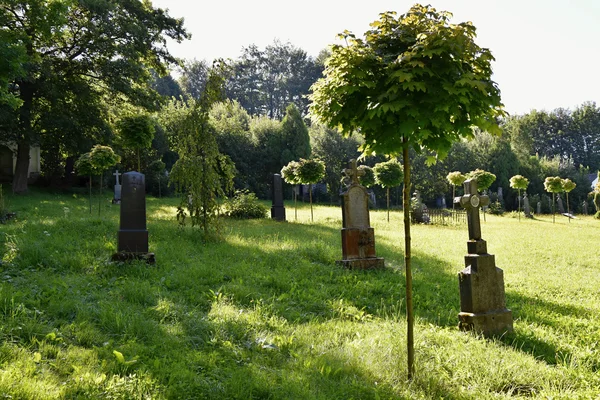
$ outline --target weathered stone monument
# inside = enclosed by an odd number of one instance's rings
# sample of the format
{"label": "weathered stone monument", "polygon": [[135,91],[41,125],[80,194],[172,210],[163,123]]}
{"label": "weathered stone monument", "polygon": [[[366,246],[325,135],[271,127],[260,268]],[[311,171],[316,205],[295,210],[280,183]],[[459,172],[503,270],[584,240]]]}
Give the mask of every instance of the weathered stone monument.
{"label": "weathered stone monument", "polygon": [[280,174],[273,174],[272,199],[271,218],[280,221],[286,221],[286,213],[283,200],[283,193],[282,178]]}
{"label": "weathered stone monument", "polygon": [[584,200],[582,204],[583,213],[584,215],[588,215],[588,205],[587,201]]}
{"label": "weathered stone monument", "polygon": [[112,202],[114,204],[120,204],[121,200],[121,195],[122,187],[120,183],[119,182],[119,176],[123,174],[118,172],[118,170],[116,170],[116,172],[113,174],[116,178],[116,182],[114,188],[114,196]]}
{"label": "weathered stone monument", "polygon": [[468,253],[465,257],[465,269],[458,274],[459,280],[461,312],[459,314],[459,329],[467,331],[473,331],[488,336],[498,335],[513,330],[513,323],[512,312],[506,308],[503,271],[495,266],[495,256],[487,253],[487,246],[486,241],[482,239],[479,215],[480,207],[489,204],[489,196],[480,196],[477,192],[477,183],[475,179],[464,181],[464,196],[455,198],[454,202],[466,208],[469,234],[467,245]]}
{"label": "weathered stone monument", "polygon": [[356,159],[349,162],[349,168],[344,170],[344,174],[349,178],[350,184],[346,191],[341,194],[342,201],[343,229],[341,230],[343,259],[336,263],[346,268],[359,269],[375,269],[384,267],[384,259],[376,257],[375,246],[374,229],[370,225],[370,221],[368,205],[368,195],[367,191],[363,186],[359,184],[358,176],[365,172],[357,170]]}
{"label": "weathered stone monument", "polygon": [[560,196],[557,196],[557,201],[559,212],[559,213],[564,214],[565,214],[565,211],[564,206],[562,200]]}
{"label": "weathered stone monument", "polygon": [[503,190],[502,187],[498,187],[497,194],[498,200],[503,206],[504,204]]}
{"label": "weathered stone monument", "polygon": [[120,228],[118,232],[118,236],[117,253],[113,255],[113,260],[118,261],[125,261],[133,259],[143,259],[150,263],[154,263],[155,259],[154,254],[148,252],[148,231],[146,225],[145,175],[138,172],[132,171],[123,174],[123,186],[120,213]]}
{"label": "weathered stone monument", "polygon": [[541,215],[541,205],[542,207],[541,201],[538,201],[537,204],[537,214],[540,215]]}
{"label": "weathered stone monument", "polygon": [[523,197],[524,209],[524,213],[526,218],[533,218],[533,217],[531,213],[531,209],[528,197],[527,198],[527,193],[524,193]]}

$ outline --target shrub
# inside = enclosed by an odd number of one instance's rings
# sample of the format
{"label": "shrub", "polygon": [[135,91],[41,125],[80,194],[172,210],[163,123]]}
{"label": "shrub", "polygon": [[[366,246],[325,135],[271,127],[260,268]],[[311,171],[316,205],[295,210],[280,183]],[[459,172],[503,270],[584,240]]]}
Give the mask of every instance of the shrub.
{"label": "shrub", "polygon": [[490,203],[489,206],[489,213],[495,215],[503,215],[505,211],[501,203],[497,200],[495,201]]}
{"label": "shrub", "polygon": [[227,216],[239,219],[251,219],[266,218],[268,210],[267,207],[260,203],[255,194],[250,192],[247,189],[242,191],[236,191],[236,192],[233,198],[229,199],[225,202],[225,212]]}

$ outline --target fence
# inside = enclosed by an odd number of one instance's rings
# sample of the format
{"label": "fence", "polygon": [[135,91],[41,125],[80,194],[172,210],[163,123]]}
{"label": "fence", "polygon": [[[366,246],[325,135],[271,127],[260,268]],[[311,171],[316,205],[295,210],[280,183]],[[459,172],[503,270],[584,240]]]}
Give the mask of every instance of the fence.
{"label": "fence", "polygon": [[467,217],[466,210],[462,209],[434,209],[428,208],[424,213],[426,221],[428,216],[429,223],[439,225],[462,224],[467,224]]}

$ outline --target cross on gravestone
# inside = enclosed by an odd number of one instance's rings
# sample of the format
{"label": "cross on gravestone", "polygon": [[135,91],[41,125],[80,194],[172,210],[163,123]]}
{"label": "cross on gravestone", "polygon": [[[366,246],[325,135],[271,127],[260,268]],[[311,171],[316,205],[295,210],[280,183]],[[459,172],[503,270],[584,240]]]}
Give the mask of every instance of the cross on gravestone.
{"label": "cross on gravestone", "polygon": [[113,204],[120,204],[122,187],[120,183],[119,182],[119,176],[123,174],[118,172],[118,170],[116,170],[116,172],[113,174],[116,178],[116,183],[114,187],[114,194],[113,201],[112,199]]}
{"label": "cross on gravestone", "polygon": [[465,194],[464,196],[455,198],[454,202],[466,209],[469,234],[469,240],[481,240],[481,228],[479,214],[480,207],[488,206],[489,202],[489,197],[485,195],[479,195],[477,191],[477,181],[474,179],[469,179],[464,182],[464,190]]}
{"label": "cross on gravestone", "polygon": [[356,160],[352,159],[354,160],[350,160],[349,164],[350,164],[349,168],[344,169],[344,174],[351,180],[351,184],[359,185],[359,177],[365,175],[365,172],[357,168],[357,164]]}

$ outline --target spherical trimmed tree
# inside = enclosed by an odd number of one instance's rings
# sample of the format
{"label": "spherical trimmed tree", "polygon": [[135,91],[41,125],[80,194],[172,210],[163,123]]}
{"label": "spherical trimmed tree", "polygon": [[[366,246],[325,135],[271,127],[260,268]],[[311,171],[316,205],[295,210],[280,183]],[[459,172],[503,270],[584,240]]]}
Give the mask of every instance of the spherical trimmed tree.
{"label": "spherical trimmed tree", "polygon": [[552,204],[553,224],[555,221],[555,198],[554,194],[559,193],[563,191],[562,180],[560,177],[556,176],[557,177],[546,177],[544,184],[545,190],[551,194],[552,198]]}
{"label": "spherical trimmed tree", "polygon": [[363,174],[359,174],[359,183],[363,186],[368,188],[376,184],[376,182],[375,175],[373,170],[374,169],[369,166],[365,165],[360,165],[359,167],[358,165],[358,170],[363,172]]}
{"label": "spherical trimmed tree", "polygon": [[97,174],[98,172],[95,167],[91,161],[90,154],[89,152],[80,156],[80,157],[75,163],[75,167],[80,175],[85,175],[89,176],[89,209],[90,215],[92,212],[92,176]]}
{"label": "spherical trimmed tree", "polygon": [[95,145],[90,152],[90,161],[100,176],[100,194],[98,214],[100,215],[101,209],[101,200],[103,185],[103,174],[105,170],[119,162],[121,157],[115,153],[111,147],[99,145]]}
{"label": "spherical trimmed tree", "polygon": [[[398,186],[403,182],[403,168],[396,158],[393,158],[388,161],[376,164],[373,168],[376,183],[386,189],[387,213],[387,220],[389,223],[389,216],[390,212],[389,205],[389,196],[390,188]],[[404,204],[405,208],[408,205]]]}
{"label": "spherical trimmed tree", "polygon": [[155,127],[153,119],[149,116],[144,114],[139,115],[126,116],[117,123],[117,128],[119,132],[121,141],[126,148],[132,149],[137,152],[138,170],[141,173],[140,150],[150,147],[155,134]]}
{"label": "spherical trimmed tree", "polygon": [[[298,161],[291,161],[281,169],[281,173],[282,177],[286,183],[293,185],[299,185],[300,183],[297,172],[299,165]],[[296,190],[293,191],[295,214],[295,220],[297,220],[297,199]]]}
{"label": "spherical trimmed tree", "polygon": [[465,175],[458,171],[453,171],[455,172],[450,172],[446,177],[448,181],[453,187],[453,192],[452,199],[453,211],[455,207],[454,201],[455,195],[455,190],[456,186],[458,186],[462,185],[467,178],[466,175]]}
{"label": "spherical trimmed tree", "polygon": [[518,190],[518,213],[519,219],[520,221],[521,206],[521,202],[520,191],[522,190],[526,190],[529,184],[529,180],[521,175],[516,175],[510,178],[510,187],[511,187]]}
{"label": "spherical trimmed tree", "polygon": [[[568,195],[569,197],[569,192],[571,192],[576,187],[576,183],[567,178],[562,180],[562,189],[566,194],[567,212],[570,216],[569,200]],[[571,219],[569,215],[569,223]]]}
{"label": "spherical trimmed tree", "polygon": [[306,160],[301,158],[298,164],[296,172],[297,177],[300,183],[309,185],[309,198],[311,214],[311,221],[314,221],[313,217],[312,196],[312,185],[317,183],[324,178],[325,174],[325,164],[321,160],[315,159],[310,159]]}

